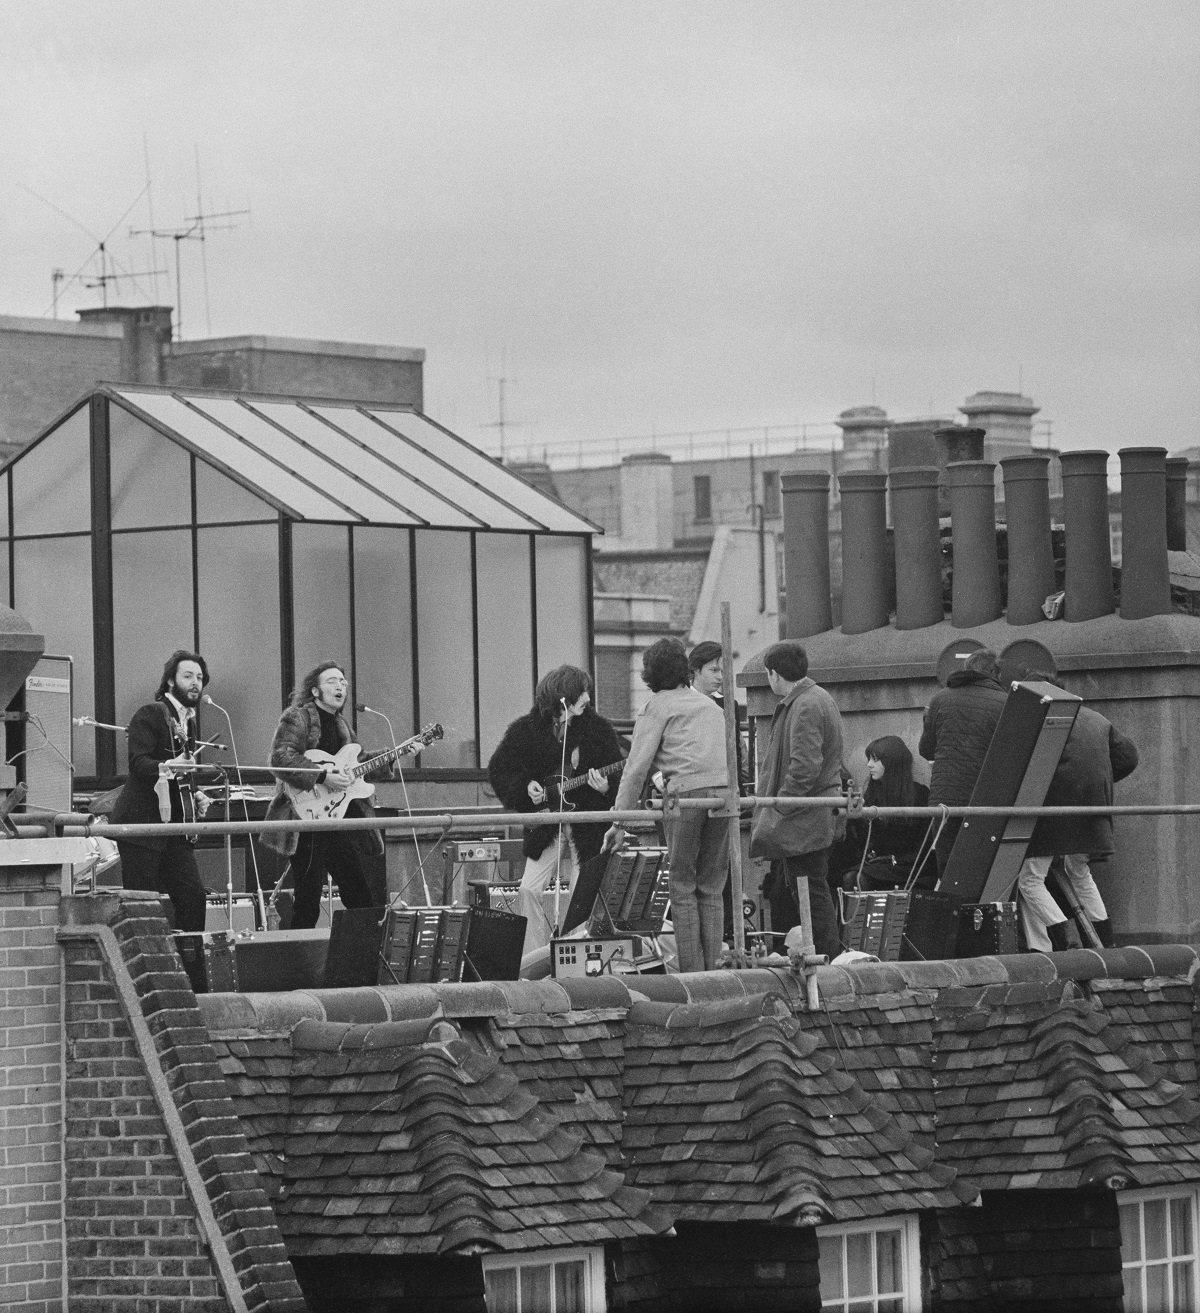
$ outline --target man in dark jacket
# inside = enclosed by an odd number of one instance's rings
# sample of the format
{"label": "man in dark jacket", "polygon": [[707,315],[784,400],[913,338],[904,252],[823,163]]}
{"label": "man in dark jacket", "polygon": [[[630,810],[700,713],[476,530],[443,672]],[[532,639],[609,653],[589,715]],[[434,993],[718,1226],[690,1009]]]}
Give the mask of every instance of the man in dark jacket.
{"label": "man in dark jacket", "polygon": [[[623,765],[619,741],[611,724],[590,707],[592,683],[587,671],[565,664],[547,673],[538,683],[532,710],[510,724],[488,763],[489,784],[506,810],[533,813],[542,810],[572,809],[584,811],[610,810],[615,793],[609,780]],[[526,826],[524,838],[525,865],[516,910],[528,919],[524,949],[525,956],[547,947],[551,928],[541,896],[553,875],[572,885],[577,867],[571,852],[580,864],[600,853],[606,828],[603,823],[572,825]],[[562,798],[554,781],[562,776],[573,785]]]}
{"label": "man in dark jacket", "polygon": [[[762,658],[772,691],[781,699],[773,712],[768,743],[763,754],[758,793],[762,798],[840,796],[843,737],[841,715],[831,695],[807,676],[807,651],[796,641],[783,641],[769,647]],[[834,823],[832,807],[786,810],[767,805],[757,809],[752,823],[750,856],[771,858],[770,882],[773,931],[790,929],[775,919],[788,910],[784,892],[792,894],[792,906],[798,906],[797,889],[799,880],[806,880],[813,942],[817,953],[836,957],[841,950],[837,919],[827,879],[829,849],[833,841]]]}
{"label": "man in dark jacket", "polygon": [[[184,823],[202,814],[206,799],[192,791],[193,776],[189,771],[172,778],[162,768],[174,759],[189,759],[197,742],[196,709],[209,678],[206,662],[199,654],[180,649],[168,657],[154,701],[136,710],[128,727],[129,775],[109,819],[115,824]],[[205,929],[206,896],[193,849],[196,838],[178,835],[117,840],[125,888],[158,891],[167,895],[172,903],[177,930],[193,932]]]}
{"label": "man in dark jacket", "polygon": [[[1110,918],[1090,870],[1090,861],[1109,857],[1114,849],[1112,816],[1106,815],[1085,816],[1049,816],[1038,819],[1018,879],[1022,919],[1028,948],[1046,951],[1067,949],[1067,922],[1045,884],[1053,858],[1061,857],[1065,874],[1077,902],[1087,914],[1103,945],[1113,944]],[[1045,798],[1045,806],[1103,806],[1113,804],[1114,784],[1134,771],[1139,761],[1136,746],[1095,709],[1080,706]],[[1029,671],[1025,678],[1061,684],[1056,674]]]}
{"label": "man in dark jacket", "polygon": [[[978,649],[968,654],[962,670],[949,674],[946,687],[934,695],[925,713],[918,751],[923,758],[932,762],[929,798],[930,805],[967,806],[1008,695],[1001,683],[997,656],[988,649]],[[961,818],[949,818],[941,831],[935,851],[940,878],[961,824]]]}

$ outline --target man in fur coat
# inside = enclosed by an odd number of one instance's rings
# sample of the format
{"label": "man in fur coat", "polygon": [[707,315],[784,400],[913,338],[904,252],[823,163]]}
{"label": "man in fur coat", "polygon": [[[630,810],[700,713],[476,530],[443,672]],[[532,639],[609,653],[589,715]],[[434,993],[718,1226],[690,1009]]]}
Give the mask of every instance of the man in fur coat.
{"label": "man in fur coat", "polygon": [[[587,671],[565,664],[545,674],[537,686],[532,710],[510,724],[488,763],[489,781],[499,801],[507,810],[534,813],[540,810],[560,810],[560,797],[555,778],[580,779],[561,799],[564,809],[595,811],[611,809],[614,792],[609,781],[623,763],[620,746],[613,726],[590,706],[592,683]],[[526,827],[524,838],[525,865],[515,911],[527,918],[525,957],[548,945],[552,928],[541,897],[553,874],[573,886],[577,865],[599,854],[606,828],[603,822],[569,826],[551,825]]]}

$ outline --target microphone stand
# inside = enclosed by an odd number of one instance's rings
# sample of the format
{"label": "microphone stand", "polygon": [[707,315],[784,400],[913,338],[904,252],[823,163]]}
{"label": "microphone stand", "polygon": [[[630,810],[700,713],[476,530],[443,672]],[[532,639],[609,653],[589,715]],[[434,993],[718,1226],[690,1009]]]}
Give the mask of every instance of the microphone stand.
{"label": "microphone stand", "polygon": [[[256,855],[254,851],[254,836],[248,835],[247,844],[254,873],[260,924],[264,931],[269,928],[267,907],[264,901]],[[235,767],[241,781],[241,771],[231,717],[226,710],[205,693],[202,700],[223,715],[227,723]],[[233,927],[232,903],[233,897],[232,854],[232,835],[226,835],[228,881],[229,926],[232,933]],[[230,775],[225,771],[225,815],[227,820],[231,820],[232,797]],[[242,802],[245,821],[250,821],[247,801],[243,795]],[[274,909],[274,892],[270,903]]]}
{"label": "microphone stand", "polygon": [[110,730],[120,732],[127,732],[129,728],[125,725],[114,724],[97,721],[90,716],[72,717],[71,723],[76,726]]}
{"label": "microphone stand", "polygon": [[[355,710],[378,716],[383,719],[387,725],[392,746],[393,760],[398,771],[406,808],[410,817],[412,813],[412,807],[409,801],[397,741],[391,721],[385,714],[363,703],[355,703]],[[427,906],[433,905],[424,869],[425,859],[421,854],[415,830],[412,837],[417,858],[418,870],[421,878]],[[385,881],[386,879],[386,854],[385,856]]]}

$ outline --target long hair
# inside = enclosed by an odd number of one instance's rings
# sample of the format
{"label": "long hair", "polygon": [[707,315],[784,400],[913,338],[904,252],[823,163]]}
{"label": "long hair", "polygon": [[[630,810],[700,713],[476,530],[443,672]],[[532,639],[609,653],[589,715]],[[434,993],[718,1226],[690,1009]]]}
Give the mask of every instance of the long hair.
{"label": "long hair", "polygon": [[304,675],[294,688],[288,705],[297,706],[315,701],[312,690],[319,682],[321,675],[331,669],[345,670],[341,662],[330,660],[323,662]]}
{"label": "long hair", "polygon": [[535,707],[545,720],[553,720],[560,711],[564,700],[568,706],[573,706],[584,693],[593,691],[591,676],[581,668],[565,663],[549,671],[539,680],[535,692]]}
{"label": "long hair", "polygon": [[862,795],[866,805],[899,807],[916,805],[916,789],[912,771],[913,761],[911,751],[901,738],[894,735],[885,735],[868,743],[865,754],[868,758],[875,758],[884,764],[884,774],[881,780],[869,779]]}
{"label": "long hair", "polygon": [[206,661],[200,654],[184,649],[177,649],[167,660],[163,668],[161,680],[155,695],[156,700],[163,700],[172,686],[179,664],[185,661],[190,661],[199,665],[202,675],[202,687],[206,687],[210,678]]}

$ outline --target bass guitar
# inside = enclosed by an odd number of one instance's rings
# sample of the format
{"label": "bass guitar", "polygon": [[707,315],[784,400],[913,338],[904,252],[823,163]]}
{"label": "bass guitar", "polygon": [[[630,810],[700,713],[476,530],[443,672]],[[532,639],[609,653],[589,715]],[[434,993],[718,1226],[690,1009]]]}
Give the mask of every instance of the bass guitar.
{"label": "bass guitar", "polygon": [[[567,777],[556,774],[541,782],[546,792],[546,803],[543,809],[554,810],[554,803],[559,802],[558,810],[574,810],[574,805],[567,800],[565,794],[588,783],[588,771],[573,777]],[[623,759],[594,769],[601,775],[607,777],[621,770],[626,763]]]}
{"label": "bass guitar", "polygon": [[323,782],[306,789],[283,782],[284,787],[300,820],[341,819],[352,799],[369,797],[374,791],[374,785],[363,778],[368,774],[405,755],[415,754],[444,736],[441,723],[430,723],[420,732],[397,746],[360,762],[361,744],[347,743],[334,756],[313,748],[304,753],[305,758],[319,768],[339,770],[350,778],[349,786],[333,787]]}

